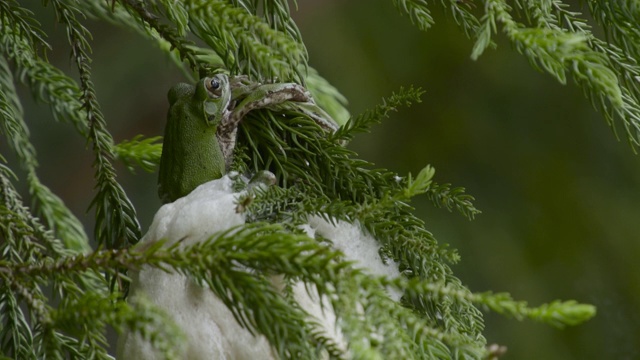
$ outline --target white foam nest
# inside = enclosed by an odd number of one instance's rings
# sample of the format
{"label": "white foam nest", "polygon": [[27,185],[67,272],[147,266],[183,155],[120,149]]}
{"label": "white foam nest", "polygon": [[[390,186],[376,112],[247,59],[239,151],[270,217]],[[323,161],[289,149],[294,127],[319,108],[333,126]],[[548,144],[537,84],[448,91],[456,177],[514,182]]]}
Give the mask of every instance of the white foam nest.
{"label": "white foam nest", "polygon": [[[140,271],[131,273],[130,298],[142,297],[164,310],[183,331],[186,340],[178,350],[179,358],[197,360],[225,359],[230,360],[264,360],[276,358],[264,335],[254,336],[237,322],[230,311],[214,293],[186,276],[144,266]],[[245,216],[236,212],[235,199],[243,193],[233,193],[231,178],[227,176],[200,186],[187,196],[165,205],[158,210],[148,231],[141,241],[141,245],[163,239],[167,240],[166,247],[182,239],[184,245],[194,244],[208,239],[213,235],[245,222]],[[318,217],[311,217],[303,228],[309,237],[318,235],[331,240],[331,246],[343,252],[348,260],[357,262],[358,266],[373,275],[383,275],[394,278],[399,276],[397,265],[393,262],[383,263],[379,255],[379,243],[371,236],[361,231],[359,226],[340,221],[334,225]],[[300,283],[293,287],[294,297],[305,311],[324,327],[326,335],[334,339],[335,343],[346,349],[346,343],[336,325],[336,317],[328,302],[323,300],[306,290],[304,284]],[[138,334],[124,332],[118,341],[117,358],[123,360],[133,359],[148,360],[159,358],[159,354]],[[389,293],[390,297],[396,301],[400,298],[400,293]]]}

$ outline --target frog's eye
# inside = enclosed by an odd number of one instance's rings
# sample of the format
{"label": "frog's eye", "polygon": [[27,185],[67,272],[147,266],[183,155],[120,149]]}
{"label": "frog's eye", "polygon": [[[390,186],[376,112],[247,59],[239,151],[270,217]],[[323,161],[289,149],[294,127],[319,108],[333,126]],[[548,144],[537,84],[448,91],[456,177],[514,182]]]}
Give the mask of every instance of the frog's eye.
{"label": "frog's eye", "polygon": [[210,93],[216,97],[222,96],[221,95],[222,91],[222,87],[220,82],[216,77],[212,78],[206,82],[206,86]]}

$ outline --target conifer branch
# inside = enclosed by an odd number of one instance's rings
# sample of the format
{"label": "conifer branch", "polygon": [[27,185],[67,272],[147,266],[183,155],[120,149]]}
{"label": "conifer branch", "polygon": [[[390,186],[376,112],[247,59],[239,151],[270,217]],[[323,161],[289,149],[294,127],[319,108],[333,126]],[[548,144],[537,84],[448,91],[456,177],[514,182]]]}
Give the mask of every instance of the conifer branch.
{"label": "conifer branch", "polygon": [[469,38],[475,38],[480,28],[480,20],[472,13],[472,9],[476,7],[475,2],[467,0],[441,0],[442,6],[451,12],[451,15],[458,26],[461,27],[465,34]]}
{"label": "conifer branch", "polygon": [[99,245],[109,248],[120,248],[137,242],[141,236],[140,229],[134,208],[121,186],[115,179],[115,171],[110,161],[113,157],[113,140],[106,128],[106,124],[98,103],[91,77],[90,59],[89,55],[90,49],[88,41],[89,34],[86,29],[76,18],[77,9],[67,5],[57,0],[51,0],[59,21],[67,27],[68,40],[72,50],[72,56],[78,67],[82,92],[82,108],[86,111],[88,126],[88,135],[92,142],[93,150],[96,157],[94,164],[96,168],[97,193],[91,204],[96,210],[96,224],[94,233]]}
{"label": "conifer branch", "polygon": [[[412,208],[404,202],[409,197],[427,191],[430,176],[421,176],[409,182],[396,181],[399,177],[384,170],[372,170],[365,161],[350,158],[354,155],[339,145],[313,135],[316,130],[299,118],[293,118],[290,123],[282,118],[278,121],[267,117],[262,124],[255,119],[242,125],[261,130],[247,131],[246,143],[253,161],[259,164],[257,168],[275,164],[274,171],[278,174],[300,177],[300,182],[307,186],[303,195],[292,187],[286,190],[275,188],[257,195],[250,205],[250,218],[263,219],[266,213],[285,214],[308,213],[319,215],[328,220],[334,216],[347,221],[359,220],[363,227],[383,244],[383,254],[399,263],[401,269],[411,276],[433,280],[449,279],[451,271],[444,261],[457,262],[458,254],[440,247],[431,234],[424,229],[424,223],[411,214]],[[459,323],[450,320],[449,324],[462,333],[470,331],[477,332],[473,324],[480,323],[477,315]],[[273,148],[277,145],[258,145],[268,139],[279,139],[282,153],[261,151],[261,146]],[[285,144],[292,144],[287,139],[289,132],[281,129],[295,128],[296,138],[297,149],[291,149]],[[464,307],[448,310],[452,313],[473,314],[473,305],[469,302]],[[426,312],[428,302],[418,302],[415,306]],[[309,190],[317,187],[324,189],[316,194]],[[323,175],[313,173],[315,168],[320,168]],[[317,183],[318,179],[324,179],[325,184]],[[462,286],[458,281],[451,286]],[[258,138],[258,134],[264,135],[266,139]],[[385,184],[383,188],[376,188],[381,184]],[[340,194],[346,189],[350,189],[344,194]],[[435,321],[432,326],[438,327]]]}
{"label": "conifer branch", "polygon": [[[75,81],[65,75],[61,71],[50,64],[46,59],[39,55],[39,48],[46,48],[50,46],[42,40],[34,43],[34,38],[40,39],[43,32],[36,21],[28,17],[27,20],[17,20],[7,16],[2,22],[2,29],[0,36],[3,45],[0,49],[8,59],[14,61],[19,80],[28,84],[35,98],[50,105],[55,119],[59,121],[69,121],[83,135],[86,130],[86,125],[83,121],[83,113],[79,100],[80,91]],[[27,10],[14,9],[11,13],[16,14],[23,13]],[[12,23],[16,20],[20,23]],[[6,5],[11,3],[2,3]],[[27,34],[36,34],[31,36]]]}
{"label": "conifer branch", "polygon": [[192,29],[195,34],[204,41],[222,58],[226,67],[233,75],[242,74],[261,81],[276,80],[283,82],[292,81],[302,83],[305,79],[299,71],[301,65],[306,68],[307,54],[303,44],[299,42],[288,33],[271,27],[260,18],[248,11],[254,7],[238,2],[238,6],[220,2],[210,2],[202,0],[190,0],[187,8],[190,15]]}
{"label": "conifer branch", "polygon": [[[187,33],[189,23],[188,12],[184,3],[180,2],[176,2],[171,0],[151,0],[151,2],[158,11],[167,17],[170,22],[176,26],[177,36],[184,37]],[[131,6],[132,1],[128,0],[128,2]]]}
{"label": "conifer branch", "polygon": [[132,139],[123,141],[114,146],[114,152],[115,158],[123,162],[128,169],[133,172],[134,170],[134,165],[136,165],[147,172],[153,172],[158,164],[159,164],[162,150],[162,137],[143,138],[142,136],[137,136]]}
{"label": "conifer branch", "polygon": [[29,48],[42,50],[50,48],[45,39],[45,33],[39,27],[39,23],[32,17],[33,13],[27,9],[20,7],[15,0],[8,0],[0,3],[0,17],[2,20],[3,33],[7,36],[12,38],[13,42],[18,43],[24,41]]}
{"label": "conifer branch", "polygon": [[[458,0],[441,0],[440,3],[445,9],[450,12],[453,19],[458,26],[462,28],[467,37],[471,38],[475,37],[479,30],[480,26],[480,22],[476,16],[470,11],[475,6],[472,1]],[[426,0],[392,0],[395,7],[400,11],[408,14],[412,24],[422,31],[426,31],[435,23],[430,13]]]}
{"label": "conifer branch", "polygon": [[[95,347],[66,336],[55,329],[52,322],[51,308],[42,288],[43,277],[36,275],[32,278],[24,278],[12,268],[17,264],[38,264],[70,256],[71,252],[67,249],[47,231],[22,203],[20,198],[10,182],[8,169],[0,164],[0,236],[4,241],[0,243],[0,252],[4,255],[0,265],[0,302],[0,309],[6,309],[8,316],[0,315],[3,325],[0,331],[0,339],[17,339],[9,346],[3,341],[3,354],[25,355],[29,358],[41,358],[51,356],[63,357],[70,353],[84,354],[91,353],[104,354],[95,358],[101,359],[107,357],[104,346]],[[79,292],[79,286],[85,286],[84,290],[106,289],[104,282],[99,286],[90,278],[68,278],[54,280],[53,290],[62,297],[74,298]],[[25,329],[26,315],[21,311],[21,306],[25,307],[30,315],[29,327]],[[102,337],[101,332],[88,335]],[[13,326],[4,327],[5,321]]]}
{"label": "conifer branch", "polygon": [[187,19],[184,18],[184,8],[182,3],[171,2],[173,4],[167,7],[168,3],[165,3],[165,11],[169,13],[170,19],[179,25],[177,30],[167,25],[160,23],[159,18],[144,7],[144,2],[133,0],[119,0],[126,6],[132,9],[145,25],[156,31],[160,37],[168,42],[171,46],[170,50],[176,49],[181,59],[189,64],[192,70],[199,72],[205,69],[206,65],[199,61],[192,47],[194,43],[183,38]]}
{"label": "conifer branch", "polygon": [[607,39],[618,47],[624,50],[636,59],[640,59],[640,29],[636,26],[640,21],[640,16],[638,13],[637,4],[633,4],[628,2],[615,2],[597,0],[588,2],[591,15],[601,24],[605,32]]}
{"label": "conifer branch", "polygon": [[[40,223],[39,219],[32,215],[28,208],[23,205],[21,198],[11,183],[10,178],[15,176],[4,164],[0,163],[0,216],[2,220],[0,223],[0,229],[2,232],[2,237],[7,240],[0,244],[3,250],[1,253],[9,259],[20,262],[27,262],[30,257],[38,254],[45,256],[57,258],[64,254],[66,251],[60,241],[54,238],[50,230],[48,230]],[[26,253],[27,258],[24,257]]]}
{"label": "conifer branch", "polygon": [[380,123],[383,119],[388,117],[391,111],[398,111],[398,107],[403,106],[407,107],[414,103],[421,103],[421,96],[425,93],[421,88],[416,89],[410,87],[407,89],[401,88],[397,93],[393,93],[390,97],[383,99],[381,104],[357,116],[350,119],[334,133],[329,135],[330,141],[341,142],[347,142],[353,139],[356,134],[361,133],[369,132],[373,125]]}
{"label": "conifer branch", "polygon": [[494,294],[490,292],[472,294],[468,289],[454,288],[447,284],[432,282],[425,282],[416,278],[408,280],[400,278],[387,283],[385,278],[381,281],[389,286],[394,286],[404,290],[407,297],[423,296],[427,294],[439,303],[448,299],[456,303],[474,302],[500,314],[511,316],[519,320],[527,318],[546,323],[559,328],[580,324],[595,316],[596,311],[594,305],[580,304],[573,300],[563,302],[558,300],[536,307],[529,307],[525,301],[516,301],[507,293]]}
{"label": "conifer branch", "polygon": [[512,316],[520,320],[525,317],[552,325],[559,328],[567,326],[573,326],[582,323],[596,315],[596,310],[593,305],[585,304],[580,304],[573,300],[563,302],[557,300],[547,304],[534,308],[527,307],[527,303],[523,301],[514,301],[509,294],[503,293],[498,294],[486,293],[473,295],[475,302],[485,305],[493,311],[502,314]]}
{"label": "conifer branch", "polygon": [[455,209],[466,217],[471,220],[477,215],[482,212],[474,207],[473,203],[474,197],[465,193],[465,189],[462,187],[451,188],[451,184],[442,184],[432,183],[426,192],[427,197],[438,207],[443,207],[451,211]]}
{"label": "conifer branch", "polygon": [[22,166],[27,171],[27,181],[33,204],[36,209],[36,213],[65,243],[67,247],[76,251],[85,251],[89,249],[88,240],[81,223],[69,210],[64,204],[61,199],[54,194],[44,185],[40,181],[36,173],[36,169],[38,165],[35,149],[28,138],[28,129],[23,117],[23,111],[12,81],[13,80],[8,65],[2,56],[0,56],[0,132],[5,134],[11,147],[18,157]]}
{"label": "conifer branch", "polygon": [[118,332],[122,332],[125,328],[129,329],[146,340],[166,359],[180,359],[178,351],[184,338],[182,331],[177,327],[169,316],[148,301],[138,298],[129,303],[119,300],[117,296],[104,294],[87,293],[80,297],[72,299],[65,298],[60,306],[51,313],[52,324],[56,327],[91,344],[95,344],[92,350],[99,353],[101,358],[111,358],[103,351],[106,344],[106,337],[97,337],[93,339],[86,339],[86,334],[104,334],[107,325],[114,327]]}
{"label": "conifer branch", "polygon": [[[181,274],[211,289],[248,331],[264,335],[281,358],[318,358],[323,350],[333,358],[406,358],[479,359],[487,356],[480,307],[518,319],[532,319],[560,327],[577,324],[595,315],[594,307],[570,301],[556,301],[534,308],[505,294],[471,293],[448,267],[460,259],[457,253],[438,242],[408,204],[413,197],[425,194],[436,206],[455,209],[470,218],[479,212],[463,189],[433,182],[434,170],[427,166],[415,177],[402,177],[386,169],[377,169],[342,145],[358,133],[365,132],[396,108],[420,101],[421,89],[402,89],[375,108],[349,120],[344,97],[307,65],[308,56],[286,0],[229,0],[225,1],[49,0],[60,23],[66,28],[72,56],[79,72],[79,84],[47,61],[45,34],[31,12],[12,0],[0,2],[0,128],[26,172],[34,209],[25,206],[13,185],[15,177],[0,155],[0,313],[0,354],[17,358],[109,358],[104,329],[109,325],[120,331],[130,331],[147,340],[164,359],[180,357],[180,331],[165,313],[138,296],[126,303],[118,293],[110,293],[108,277],[118,279],[121,269],[156,269]],[[241,123],[233,168],[245,172],[269,169],[277,175],[279,187],[247,187],[239,176],[236,185],[247,188],[237,200],[236,211],[244,213],[248,223],[195,244],[166,246],[164,241],[131,247],[140,237],[135,210],[118,181],[111,161],[116,158],[150,172],[158,162],[161,146],[156,138],[137,138],[114,145],[96,95],[91,74],[91,35],[82,22],[84,13],[135,31],[158,44],[191,77],[219,68],[260,81],[292,81],[305,83],[316,99],[343,127],[329,135],[310,118],[294,109],[251,111]],[[581,14],[569,11],[562,1],[486,0],[482,20],[472,12],[478,1],[443,0],[439,1],[468,37],[477,39],[471,56],[475,58],[493,44],[492,37],[499,29],[532,64],[564,83],[570,75],[600,109],[611,126],[620,118],[633,146],[640,147],[636,132],[640,129],[638,32],[627,24],[637,22],[636,15],[628,5],[589,1],[591,12],[607,31],[610,42],[595,38]],[[70,123],[93,145],[97,193],[90,205],[96,209],[95,235],[102,248],[91,253],[72,251],[59,240],[74,239],[86,246],[86,237],[77,220],[58,198],[37,178],[37,158],[13,83],[10,67],[38,100],[49,104],[54,119]],[[316,215],[335,225],[347,221],[379,242],[382,262],[396,261],[403,277],[371,276],[323,240],[308,237],[302,229]],[[326,334],[321,327],[294,298],[292,287],[301,283],[318,294],[334,311],[348,347]],[[393,4],[423,31],[434,24],[426,0],[393,0]],[[385,289],[398,289],[405,294],[401,302],[391,301]],[[274,274],[283,278],[284,290],[267,280]],[[209,47],[197,47],[188,37],[196,35]]]}
{"label": "conifer branch", "polygon": [[[578,13],[568,11],[565,4],[558,0],[549,2],[515,2],[536,25],[528,27],[511,16],[512,8],[503,0],[487,0],[485,4],[485,13],[471,57],[477,59],[491,43],[491,34],[497,31],[497,24],[501,25],[505,33],[517,50],[528,58],[533,67],[547,72],[556,78],[562,84],[566,84],[566,75],[568,71],[596,108],[602,111],[609,126],[615,131],[615,119],[620,119],[627,135],[628,140],[635,152],[640,145],[640,139],[637,134],[640,129],[640,86],[636,77],[639,70],[632,52],[625,54],[614,44],[608,44],[594,37],[585,21],[577,17]],[[594,2],[589,2],[593,12],[598,13],[601,8]],[[633,31],[625,40],[630,42],[621,46],[629,47],[633,42]],[[613,23],[622,20],[619,18],[612,18]],[[615,30],[615,25],[606,27]]]}
{"label": "conifer branch", "polygon": [[394,6],[405,13],[409,15],[410,20],[413,25],[417,26],[420,30],[425,31],[431,27],[434,23],[434,21],[427,6],[427,0],[393,0]]}
{"label": "conifer branch", "polygon": [[9,283],[4,275],[0,273],[0,278],[2,281],[0,285],[0,322],[3,326],[0,329],[0,344],[2,344],[3,355],[18,358],[27,359],[36,357],[33,336],[25,315],[19,304],[12,289],[8,287]]}

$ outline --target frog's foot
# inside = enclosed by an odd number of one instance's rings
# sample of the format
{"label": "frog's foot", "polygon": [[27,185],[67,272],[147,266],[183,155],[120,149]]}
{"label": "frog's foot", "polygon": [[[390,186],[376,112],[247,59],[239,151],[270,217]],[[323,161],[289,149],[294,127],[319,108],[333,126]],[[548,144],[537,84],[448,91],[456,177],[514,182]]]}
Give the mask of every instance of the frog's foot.
{"label": "frog's foot", "polygon": [[[263,108],[272,108],[278,105],[288,102],[308,102],[313,101],[309,92],[303,86],[293,83],[286,83],[284,84],[244,85],[247,93],[243,98],[234,100],[239,101],[234,107],[230,109],[230,115],[223,118],[218,128],[217,135],[224,157],[228,162],[232,155],[235,144],[238,124],[250,111]],[[238,91],[242,82],[240,78],[236,85]],[[240,91],[241,94],[246,91]],[[249,87],[252,91],[248,91]]]}
{"label": "frog's foot", "polygon": [[266,84],[250,83],[245,77],[237,77],[232,80],[232,87],[233,99],[237,104],[230,106],[230,115],[223,118],[218,128],[217,135],[224,157],[228,164],[230,160],[235,146],[238,124],[251,110],[267,108],[274,110],[285,110],[300,114],[313,120],[323,129],[330,132],[337,130],[338,126],[330,116],[316,104],[311,95],[303,86],[293,83],[282,83]]}
{"label": "frog's foot", "polygon": [[288,102],[307,102],[312,101],[311,95],[303,86],[293,83],[285,83],[283,84],[265,84],[257,87],[245,97],[239,101],[235,107],[231,109],[231,115],[220,125],[222,132],[229,132],[232,128],[236,128],[241,120],[252,110],[266,108],[272,108],[276,105],[282,104]]}

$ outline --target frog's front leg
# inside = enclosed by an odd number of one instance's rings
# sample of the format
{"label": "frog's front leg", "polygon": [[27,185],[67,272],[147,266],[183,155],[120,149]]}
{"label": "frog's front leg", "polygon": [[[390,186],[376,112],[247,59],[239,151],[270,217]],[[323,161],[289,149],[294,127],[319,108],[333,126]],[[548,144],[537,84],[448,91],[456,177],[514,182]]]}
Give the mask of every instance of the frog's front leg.
{"label": "frog's front leg", "polygon": [[[290,102],[304,104],[315,105],[310,93],[303,86],[293,83],[286,83],[282,84],[267,84],[255,86],[247,85],[252,91],[248,92],[244,97],[238,99],[234,98],[237,102],[230,112],[221,122],[218,128],[217,137],[222,149],[224,157],[228,161],[231,157],[235,146],[238,124],[250,111],[263,108],[276,108],[283,104]],[[337,129],[337,126],[331,129],[333,130]]]}

